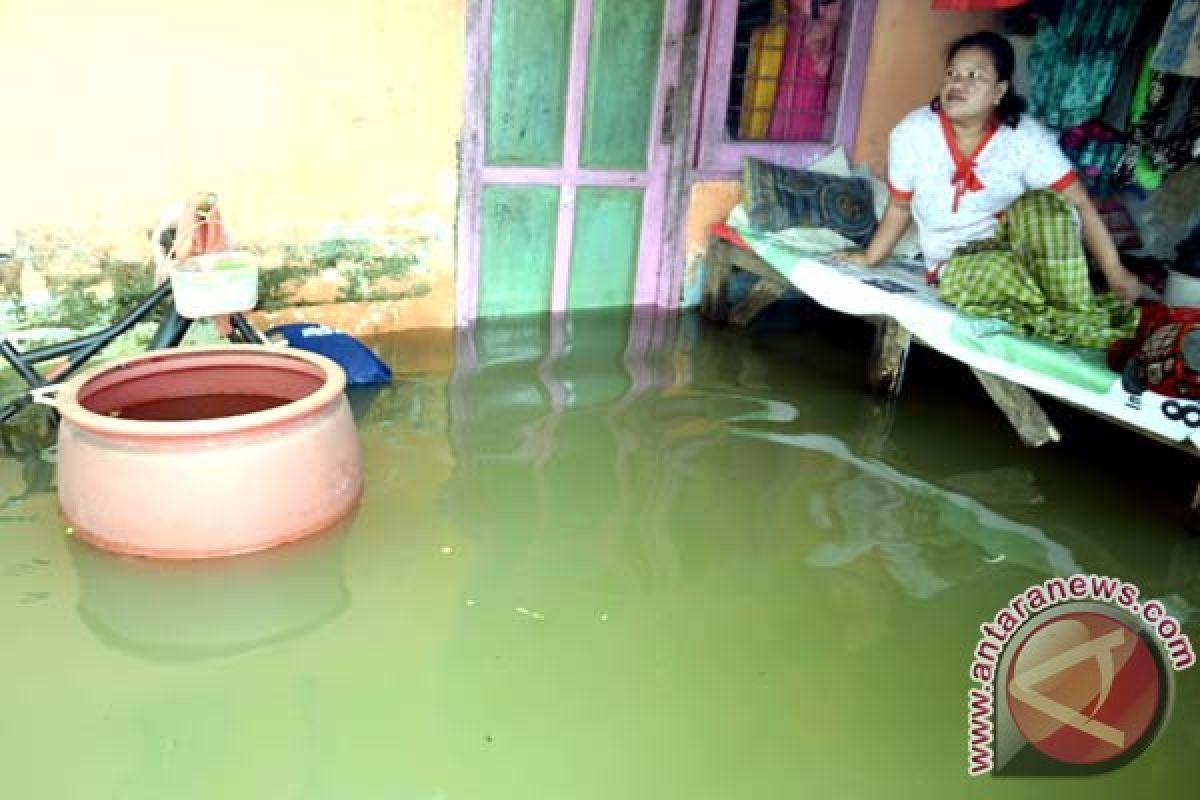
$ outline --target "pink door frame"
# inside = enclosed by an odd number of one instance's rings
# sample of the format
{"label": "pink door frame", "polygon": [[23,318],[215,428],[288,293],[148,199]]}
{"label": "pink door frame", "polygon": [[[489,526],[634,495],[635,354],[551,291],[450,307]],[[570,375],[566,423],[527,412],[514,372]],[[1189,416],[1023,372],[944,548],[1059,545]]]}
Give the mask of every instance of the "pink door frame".
{"label": "pink door frame", "polygon": [[[668,173],[671,167],[672,138],[663,134],[664,100],[672,89],[676,95],[692,87],[677,87],[688,6],[687,0],[666,0],[659,73],[649,135],[648,169],[639,173],[580,169],[579,154],[583,131],[582,109],[586,87],[588,56],[594,0],[575,0],[567,92],[563,164],[557,168],[487,167],[483,161],[485,150],[489,57],[489,32],[494,0],[468,1],[467,66],[463,133],[460,156],[460,193],[457,245],[457,327],[469,326],[475,319],[478,305],[480,243],[483,187],[488,184],[553,185],[561,187],[550,312],[566,311],[576,192],[578,186],[639,188],[644,190],[643,217],[633,303],[675,308],[679,300],[674,294],[679,266],[670,262],[665,241]],[[684,121],[675,113],[672,120],[676,135],[684,135]]]}

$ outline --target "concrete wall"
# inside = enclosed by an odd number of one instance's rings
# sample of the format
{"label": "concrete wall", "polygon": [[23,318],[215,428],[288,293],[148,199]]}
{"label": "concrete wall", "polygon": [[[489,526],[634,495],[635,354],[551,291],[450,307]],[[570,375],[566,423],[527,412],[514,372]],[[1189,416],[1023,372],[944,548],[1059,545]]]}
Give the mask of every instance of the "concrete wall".
{"label": "concrete wall", "polygon": [[285,268],[264,286],[273,307],[343,300],[333,315],[352,330],[453,324],[456,145],[462,118],[465,0],[342,0],[334,5],[323,0],[209,0],[203,3],[157,3],[146,0],[111,0],[96,5],[63,0],[8,0],[0,5],[0,29],[5,32],[0,89],[7,153],[0,203],[0,247],[15,248],[17,259],[0,267],[0,307],[23,312],[27,324],[53,322],[42,301],[76,290],[104,296],[109,282],[97,278],[117,268],[133,272],[152,257],[147,235],[164,206],[200,189],[220,194],[224,216],[239,244],[262,252],[267,265]]}
{"label": "concrete wall", "polygon": [[[0,265],[0,327],[78,326],[106,320],[149,285],[150,231],[163,207],[197,190],[216,191],[237,243],[264,255],[263,323],[317,318],[358,334],[374,330],[453,325],[456,144],[462,122],[465,0],[345,0],[333,6],[322,0],[210,0],[202,5],[116,0],[94,6],[65,0],[10,0],[0,5],[0,27],[7,37],[0,62],[8,77],[0,85],[8,157],[0,200],[0,250],[15,250],[16,259]],[[931,11],[925,2],[879,0],[854,156],[882,173],[887,133],[904,113],[929,97],[938,83],[944,43],[966,31],[995,24],[995,15]],[[700,183],[692,189],[687,224],[688,284],[693,300],[706,228],[726,215],[740,194],[736,181]]]}

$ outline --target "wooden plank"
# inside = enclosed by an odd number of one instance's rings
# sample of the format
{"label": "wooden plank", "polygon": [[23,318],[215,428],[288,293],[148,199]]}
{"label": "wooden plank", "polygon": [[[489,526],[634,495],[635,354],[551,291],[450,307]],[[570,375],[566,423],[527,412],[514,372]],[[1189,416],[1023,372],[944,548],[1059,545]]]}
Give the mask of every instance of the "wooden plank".
{"label": "wooden plank", "polygon": [[1200,485],[1198,485],[1193,495],[1189,514],[1185,522],[1188,531],[1194,534],[1200,534]]}
{"label": "wooden plank", "polygon": [[867,368],[867,383],[871,391],[877,395],[892,397],[898,396],[903,384],[912,337],[910,332],[890,317],[882,317],[875,321],[875,335]]}
{"label": "wooden plank", "polygon": [[729,302],[729,282],[732,275],[732,266],[730,259],[732,245],[716,236],[711,235],[705,255],[704,271],[704,284],[702,298],[702,312],[705,317],[716,322],[724,322],[728,320]]}
{"label": "wooden plank", "polygon": [[771,265],[753,253],[733,245],[729,243],[729,261],[733,267],[750,273],[762,278],[779,284],[785,287],[789,285]]}
{"label": "wooden plank", "polygon": [[1061,440],[1061,436],[1034,397],[1024,387],[1002,378],[971,368],[973,373],[983,386],[993,401],[1006,416],[1024,443],[1031,447],[1039,447],[1049,442],[1057,442]]}
{"label": "wooden plank", "polygon": [[875,399],[868,399],[864,417],[857,436],[858,446],[857,451],[865,458],[879,460],[884,458],[887,444],[892,434],[896,417],[897,398],[893,395]]}
{"label": "wooden plank", "polygon": [[[689,156],[692,139],[693,105],[702,88],[697,78],[700,60],[699,52],[703,44],[700,34],[704,12],[704,0],[674,0],[683,7],[679,12],[684,18],[683,31],[677,36],[668,38],[664,60],[664,76],[676,86],[672,125],[661,123],[659,127],[669,139],[669,170],[665,191],[663,238],[661,249],[661,279],[658,284],[655,302],[660,307],[674,309],[679,307],[683,298],[683,283],[686,270],[685,238],[686,220],[689,207],[691,162]],[[672,61],[677,63],[678,77],[668,74]]]}
{"label": "wooden plank", "polygon": [[751,288],[746,297],[733,307],[729,314],[728,318],[731,323],[741,326],[747,325],[765,308],[779,299],[786,290],[778,284],[768,280],[760,278]]}

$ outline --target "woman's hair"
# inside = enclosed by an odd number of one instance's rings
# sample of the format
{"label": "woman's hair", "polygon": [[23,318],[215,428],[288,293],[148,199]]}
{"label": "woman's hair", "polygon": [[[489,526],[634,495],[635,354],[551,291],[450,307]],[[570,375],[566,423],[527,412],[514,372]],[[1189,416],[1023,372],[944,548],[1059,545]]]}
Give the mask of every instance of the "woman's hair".
{"label": "woman's hair", "polygon": [[[997,72],[999,81],[1009,82],[1009,86],[996,109],[996,114],[1001,122],[1015,128],[1027,106],[1026,100],[1015,92],[1012,86],[1012,79],[1015,63],[1015,55],[1012,46],[1002,35],[989,31],[979,31],[962,37],[951,43],[947,51],[946,60],[948,64],[962,49],[977,48],[988,53]],[[936,112],[941,106],[940,97],[935,96],[930,104],[930,108]]]}

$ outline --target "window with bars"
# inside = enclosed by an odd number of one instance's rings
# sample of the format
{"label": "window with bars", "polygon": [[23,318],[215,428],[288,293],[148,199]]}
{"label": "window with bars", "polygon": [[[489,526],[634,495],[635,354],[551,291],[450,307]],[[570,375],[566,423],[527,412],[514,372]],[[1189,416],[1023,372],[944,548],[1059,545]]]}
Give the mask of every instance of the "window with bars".
{"label": "window with bars", "polygon": [[839,143],[850,148],[857,123],[858,106],[876,0],[708,0],[710,28],[705,48],[703,97],[695,162],[697,169],[718,172],[737,171],[744,157],[751,156],[796,165],[809,162]]}

